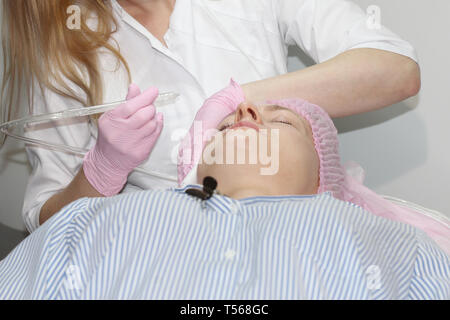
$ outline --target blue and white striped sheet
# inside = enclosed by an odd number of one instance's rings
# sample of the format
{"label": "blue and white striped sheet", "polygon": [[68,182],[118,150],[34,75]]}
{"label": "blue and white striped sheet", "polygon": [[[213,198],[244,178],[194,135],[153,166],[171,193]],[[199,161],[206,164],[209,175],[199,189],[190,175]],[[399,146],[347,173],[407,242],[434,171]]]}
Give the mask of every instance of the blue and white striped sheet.
{"label": "blue and white striped sheet", "polygon": [[352,204],[335,199],[329,193],[307,196],[256,197],[237,200],[216,194],[204,203],[184,193],[186,188],[180,189],[128,193],[109,198],[82,198],[65,207],[26,239],[6,258],[0,262],[0,299],[195,299],[199,300],[310,299],[450,299],[450,259],[425,233],[410,226],[375,216]]}

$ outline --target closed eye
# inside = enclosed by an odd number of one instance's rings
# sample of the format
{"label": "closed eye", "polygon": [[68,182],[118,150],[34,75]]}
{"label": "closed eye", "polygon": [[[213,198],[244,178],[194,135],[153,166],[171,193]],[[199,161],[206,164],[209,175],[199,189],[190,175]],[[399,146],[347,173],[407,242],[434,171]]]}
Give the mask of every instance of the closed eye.
{"label": "closed eye", "polygon": [[[286,124],[287,125],[293,126],[292,125],[292,123],[284,120],[275,120],[271,122]],[[226,124],[221,126],[219,129],[219,131],[222,131],[232,126],[233,125],[231,122],[230,124]]]}
{"label": "closed eye", "polygon": [[291,125],[292,127],[292,123],[289,122],[284,120],[275,120],[272,122],[287,124],[287,125]]}
{"label": "closed eye", "polygon": [[232,126],[231,122],[230,124],[226,124],[220,127],[219,130],[220,131],[222,131]]}

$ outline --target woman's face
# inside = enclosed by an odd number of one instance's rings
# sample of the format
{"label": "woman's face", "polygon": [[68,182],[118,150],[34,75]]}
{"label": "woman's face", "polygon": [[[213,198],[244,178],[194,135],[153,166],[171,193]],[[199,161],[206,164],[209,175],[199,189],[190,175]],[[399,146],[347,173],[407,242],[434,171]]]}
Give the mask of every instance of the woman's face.
{"label": "woman's face", "polygon": [[[205,176],[213,176],[219,183],[218,189],[225,194],[235,186],[246,185],[253,187],[267,187],[267,194],[316,194],[319,183],[319,161],[314,144],[311,129],[308,122],[290,109],[274,105],[257,106],[247,102],[241,104],[236,111],[223,119],[217,128],[218,132],[208,143],[203,152],[203,159],[198,168],[198,181],[202,181]],[[223,159],[212,163],[211,156],[216,159]],[[239,154],[243,156],[239,162]]]}

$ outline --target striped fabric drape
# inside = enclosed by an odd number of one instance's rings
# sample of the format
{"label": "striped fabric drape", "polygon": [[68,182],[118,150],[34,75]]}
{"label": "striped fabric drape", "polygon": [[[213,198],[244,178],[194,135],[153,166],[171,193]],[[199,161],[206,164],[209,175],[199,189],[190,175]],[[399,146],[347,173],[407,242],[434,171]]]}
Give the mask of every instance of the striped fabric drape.
{"label": "striped fabric drape", "polygon": [[450,261],[448,256],[420,230],[404,224],[377,217],[350,203],[337,200],[328,193],[306,196],[256,197],[236,200],[218,194],[203,203],[183,192],[187,188],[129,193],[109,198],[83,198],[69,204],[21,243],[7,258],[0,262],[0,299],[195,299],[200,300],[235,299],[450,299]]}

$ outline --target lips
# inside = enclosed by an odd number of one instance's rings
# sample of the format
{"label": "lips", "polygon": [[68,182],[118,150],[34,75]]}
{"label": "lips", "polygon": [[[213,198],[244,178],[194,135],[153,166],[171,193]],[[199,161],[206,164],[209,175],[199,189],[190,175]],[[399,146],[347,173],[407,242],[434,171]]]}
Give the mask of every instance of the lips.
{"label": "lips", "polygon": [[243,127],[251,128],[257,130],[255,131],[259,131],[259,127],[255,124],[251,122],[245,121],[240,121],[229,128],[231,131],[231,129],[235,129]]}

